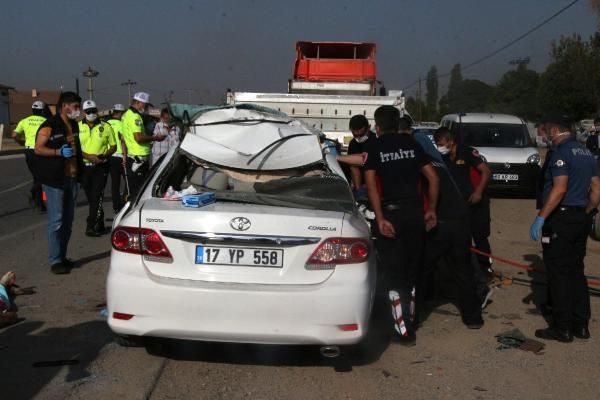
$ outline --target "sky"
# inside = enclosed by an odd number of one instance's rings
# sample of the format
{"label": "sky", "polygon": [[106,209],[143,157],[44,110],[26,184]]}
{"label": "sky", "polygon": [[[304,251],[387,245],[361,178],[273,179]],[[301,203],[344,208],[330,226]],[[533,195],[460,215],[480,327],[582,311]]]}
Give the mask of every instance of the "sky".
{"label": "sky", "polygon": [[[322,1],[256,0],[161,0],[104,0],[99,2],[55,0],[4,1],[0,8],[0,83],[22,90],[75,90],[75,79],[79,78],[82,97],[87,98],[87,80],[81,74],[90,66],[101,74],[94,80],[94,98],[102,108],[117,102],[127,103],[127,87],[119,85],[129,79],[138,82],[134,89],[150,92],[153,104],[161,104],[170,94],[173,101],[213,104],[222,101],[227,87],[236,91],[285,92],[292,73],[296,40],[330,41],[368,41],[377,43],[378,77],[388,89],[404,89],[435,65],[440,73],[448,72],[455,63],[467,64],[491,52],[527,31],[573,0],[369,0]],[[550,23],[489,60],[463,72],[464,78],[479,79],[493,85],[510,67],[508,61],[529,56],[531,69],[542,71],[550,61],[549,53],[552,41],[575,33],[587,38],[598,29],[599,20],[586,0],[581,0]],[[440,86],[444,91],[448,80],[441,79]]]}

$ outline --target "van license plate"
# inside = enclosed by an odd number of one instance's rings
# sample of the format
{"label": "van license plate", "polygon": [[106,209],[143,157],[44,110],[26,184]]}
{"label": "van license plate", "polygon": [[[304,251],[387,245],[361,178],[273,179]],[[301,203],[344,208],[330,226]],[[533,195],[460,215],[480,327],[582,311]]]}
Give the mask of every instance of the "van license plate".
{"label": "van license plate", "polygon": [[283,249],[248,248],[214,247],[199,245],[196,248],[196,255],[195,260],[196,264],[214,264],[239,266],[266,267],[279,268],[283,267]]}
{"label": "van license plate", "polygon": [[493,174],[492,177],[493,180],[502,181],[517,181],[520,179],[519,178],[518,174]]}

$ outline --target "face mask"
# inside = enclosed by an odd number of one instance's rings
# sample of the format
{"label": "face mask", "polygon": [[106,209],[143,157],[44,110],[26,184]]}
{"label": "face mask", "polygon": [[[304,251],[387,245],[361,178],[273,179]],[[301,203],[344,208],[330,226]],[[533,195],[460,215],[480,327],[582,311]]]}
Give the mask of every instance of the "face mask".
{"label": "face mask", "polygon": [[447,155],[450,151],[450,149],[448,147],[444,146],[436,146],[438,151],[443,155]]}
{"label": "face mask", "polygon": [[98,114],[86,114],[86,120],[89,122],[93,122],[98,118]]}
{"label": "face mask", "polygon": [[353,138],[355,139],[357,143],[364,143],[367,139],[368,141],[368,136],[366,133],[365,135],[358,137]]}
{"label": "face mask", "polygon": [[79,118],[80,114],[80,110],[72,110],[67,113],[67,117],[72,120]]}

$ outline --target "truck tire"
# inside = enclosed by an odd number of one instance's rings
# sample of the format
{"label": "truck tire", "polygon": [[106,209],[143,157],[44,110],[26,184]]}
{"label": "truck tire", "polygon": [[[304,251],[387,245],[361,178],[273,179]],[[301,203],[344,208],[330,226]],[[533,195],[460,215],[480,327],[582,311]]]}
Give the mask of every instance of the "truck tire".
{"label": "truck tire", "polygon": [[143,347],[144,345],[143,338],[139,336],[125,335],[121,335],[115,334],[114,337],[114,341],[119,345],[123,347]]}

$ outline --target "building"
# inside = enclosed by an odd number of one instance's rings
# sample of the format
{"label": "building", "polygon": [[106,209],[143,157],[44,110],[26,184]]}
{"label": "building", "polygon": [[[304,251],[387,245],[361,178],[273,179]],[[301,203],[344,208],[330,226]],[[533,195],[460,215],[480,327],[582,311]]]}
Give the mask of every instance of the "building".
{"label": "building", "polygon": [[55,113],[56,105],[61,92],[59,91],[38,91],[37,89],[33,89],[30,91],[19,91],[12,89],[9,92],[9,105],[10,111],[9,116],[11,131],[15,128],[17,123],[22,119],[30,115],[31,115],[31,106],[34,101],[40,100],[47,104],[52,112]]}
{"label": "building", "polygon": [[10,112],[9,95],[9,91],[14,88],[1,84],[0,85],[0,125],[4,125],[4,131],[3,136],[10,136]]}

